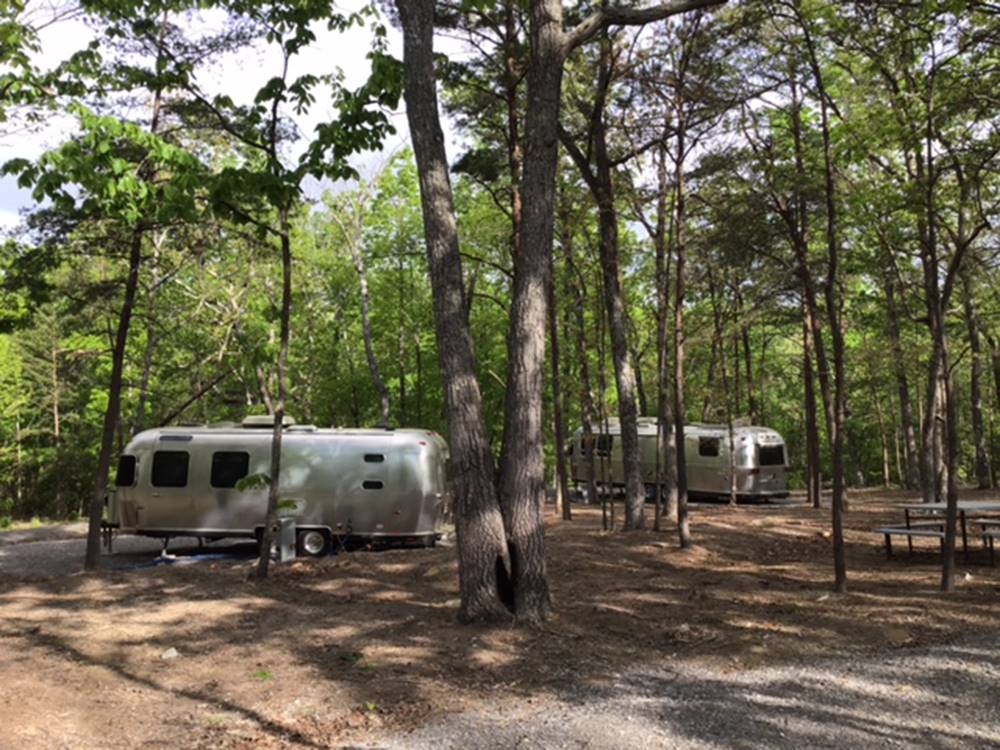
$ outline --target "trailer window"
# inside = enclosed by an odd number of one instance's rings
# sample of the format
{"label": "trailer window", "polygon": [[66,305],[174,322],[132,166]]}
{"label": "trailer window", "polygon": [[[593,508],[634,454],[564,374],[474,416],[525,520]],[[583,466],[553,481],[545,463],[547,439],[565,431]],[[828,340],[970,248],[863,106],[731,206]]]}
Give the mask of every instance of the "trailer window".
{"label": "trailer window", "polygon": [[374,463],[380,463],[384,462],[385,458],[384,454],[368,453],[370,454],[365,454],[364,459],[365,462]]}
{"label": "trailer window", "polygon": [[699,456],[710,457],[718,457],[720,454],[720,439],[713,437],[700,437],[699,439],[698,452]]}
{"label": "trailer window", "polygon": [[186,487],[187,481],[189,454],[185,451],[158,451],[154,453],[152,466],[151,483],[153,487]]}
{"label": "trailer window", "polygon": [[115,485],[119,487],[129,487],[135,484],[136,456],[122,455],[119,459],[116,475]]}
{"label": "trailer window", "polygon": [[784,449],[782,445],[774,445],[772,446],[759,446],[759,461],[762,466],[767,466],[780,465],[784,464]]}
{"label": "trailer window", "polygon": [[375,490],[383,488],[383,482],[376,480],[367,480],[363,482],[363,488],[369,490]]}
{"label": "trailer window", "polygon": [[602,434],[597,436],[596,447],[597,455],[603,457],[610,457],[613,441],[613,435],[604,435]]}
{"label": "trailer window", "polygon": [[249,454],[245,452],[214,452],[212,458],[211,475],[210,482],[212,487],[219,488],[232,488],[236,486],[237,482],[249,474]]}

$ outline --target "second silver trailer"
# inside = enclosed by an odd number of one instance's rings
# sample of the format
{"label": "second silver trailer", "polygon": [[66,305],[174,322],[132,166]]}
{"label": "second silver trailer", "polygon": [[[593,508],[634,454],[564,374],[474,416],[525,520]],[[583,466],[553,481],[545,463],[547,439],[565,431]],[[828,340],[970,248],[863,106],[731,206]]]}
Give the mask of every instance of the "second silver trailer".
{"label": "second silver trailer", "polygon": [[[778,432],[767,427],[748,425],[733,425],[733,450],[731,454],[728,425],[695,423],[685,426],[685,453],[689,494],[696,496],[729,496],[732,478],[735,474],[736,494],[739,499],[766,499],[787,497],[789,461],[784,440]],[[602,426],[594,428],[589,446],[581,429],[577,430],[568,448],[573,483],[580,489],[586,488],[592,465],[594,481],[600,486],[619,488],[625,485],[620,426],[617,419],[610,419],[606,431]],[[640,461],[642,477],[650,497],[656,491],[656,418],[639,418]]]}

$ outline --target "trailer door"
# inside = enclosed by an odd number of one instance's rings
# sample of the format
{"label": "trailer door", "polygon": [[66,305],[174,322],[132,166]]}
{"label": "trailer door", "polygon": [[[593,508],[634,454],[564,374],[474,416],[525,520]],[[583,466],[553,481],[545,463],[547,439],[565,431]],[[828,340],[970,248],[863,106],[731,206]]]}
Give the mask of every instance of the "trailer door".
{"label": "trailer door", "polygon": [[137,528],[148,530],[172,530],[189,528],[193,509],[191,493],[188,489],[188,480],[190,460],[190,452],[183,450],[158,450],[153,453],[150,471],[150,490],[148,498],[136,504],[137,520]]}

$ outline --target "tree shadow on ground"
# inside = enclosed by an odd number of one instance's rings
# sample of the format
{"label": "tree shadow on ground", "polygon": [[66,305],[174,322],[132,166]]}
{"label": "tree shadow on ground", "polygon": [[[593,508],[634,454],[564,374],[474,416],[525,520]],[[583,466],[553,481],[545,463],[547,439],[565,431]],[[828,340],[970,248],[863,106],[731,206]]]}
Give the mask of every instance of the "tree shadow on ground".
{"label": "tree shadow on ground", "polygon": [[[801,506],[700,507],[694,515],[695,549],[677,550],[674,532],[602,533],[599,508],[578,508],[572,524],[553,523],[548,527],[550,581],[557,610],[543,629],[459,625],[455,620],[458,591],[453,549],[362,552],[277,567],[268,581],[247,582],[248,562],[217,561],[195,566],[155,568],[0,585],[0,638],[77,669],[106,670],[108,684],[136,684],[151,694],[134,699],[132,710],[143,710],[155,699],[186,703],[182,711],[209,718],[219,711],[228,717],[185,724],[192,739],[219,747],[240,746],[231,736],[234,726],[260,746],[320,746],[382,729],[415,727],[435,715],[503,701],[521,703],[542,695],[572,700],[583,691],[599,690],[623,672],[648,664],[735,672],[754,667],[795,664],[845,653],[864,658],[887,648],[911,648],[947,642],[957,634],[996,629],[1000,576],[995,569],[972,566],[972,579],[949,597],[937,593],[937,562],[933,557],[886,561],[870,529],[899,514],[889,503],[856,499],[849,518],[848,551],[852,590],[842,597],[829,592],[832,577],[826,513]],[[767,707],[767,699],[743,701],[764,713],[753,725],[758,747],[784,730],[784,719],[810,724],[841,719],[860,733],[863,725],[845,709],[848,694],[824,700],[822,685],[803,685],[801,705]],[[713,701],[742,689],[737,681],[701,677],[697,685],[671,681],[693,696],[703,689]],[[906,733],[887,726],[876,731],[903,743]],[[173,647],[182,655],[168,664],[158,657]]]}

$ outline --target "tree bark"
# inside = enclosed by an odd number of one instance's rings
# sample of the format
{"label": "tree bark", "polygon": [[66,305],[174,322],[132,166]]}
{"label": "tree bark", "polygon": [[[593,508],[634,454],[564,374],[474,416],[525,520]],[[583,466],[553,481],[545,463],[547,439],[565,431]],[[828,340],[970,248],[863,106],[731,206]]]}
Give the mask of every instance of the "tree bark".
{"label": "tree bark", "polygon": [[268,576],[272,545],[279,531],[277,513],[281,490],[280,479],[282,443],[287,393],[287,365],[290,335],[290,321],[292,290],[292,262],[289,213],[288,205],[279,209],[281,259],[282,263],[282,291],[280,315],[279,348],[277,367],[277,391],[274,404],[269,483],[266,512],[255,575],[259,580]]}
{"label": "tree bark", "polygon": [[404,33],[405,93],[407,116],[418,168],[428,263],[434,302],[434,315],[449,427],[450,448],[456,482],[456,523],[462,620],[506,620],[514,603],[510,590],[512,576],[494,478],[494,465],[482,414],[482,398],[476,374],[472,340],[468,325],[458,235],[443,136],[438,115],[433,52],[434,0],[396,0]]}
{"label": "tree bark", "polygon": [[95,480],[95,491],[90,503],[88,519],[88,533],[85,557],[85,570],[94,571],[99,566],[102,513],[107,492],[110,465],[116,427],[119,418],[125,353],[130,323],[134,308],[142,255],[143,229],[138,227],[133,230],[130,243],[129,268],[112,354],[112,368],[108,391],[108,401],[104,417]]}
{"label": "tree bark", "polygon": [[[843,529],[843,515],[846,503],[844,455],[845,451],[846,390],[843,301],[839,267],[840,246],[838,236],[833,154],[829,121],[829,98],[807,21],[802,15],[800,1],[796,0],[795,7],[808,55],[808,59],[820,104],[820,117],[824,170],[824,188],[826,213],[827,267],[825,290],[827,312],[833,348],[834,370],[833,404],[829,422],[832,453],[833,489],[831,502],[832,508],[832,527],[835,579],[835,591],[842,593],[847,591],[847,576]],[[817,338],[817,353],[821,349]]]}
{"label": "tree bark", "polygon": [[379,395],[381,408],[381,426],[387,428],[390,424],[390,400],[388,388],[381,374],[374,349],[370,320],[370,306],[367,271],[360,245],[361,241],[360,234],[362,218],[358,216],[357,234],[353,237],[348,237],[347,241],[359,282],[363,338],[365,347],[366,359],[373,382]]}
{"label": "tree bark", "polygon": [[904,483],[907,489],[915,489],[920,486],[920,467],[912,406],[899,325],[899,314],[895,296],[895,280],[887,270],[884,276],[884,283],[888,321],[888,329],[899,398],[901,426],[902,427],[906,468]]}
{"label": "tree bark", "polygon": [[166,232],[161,232],[152,239],[152,265],[147,303],[146,339],[136,414],[130,434],[137,434],[144,429],[146,421],[146,406],[152,371],[152,362],[156,344],[156,322],[155,317],[156,303],[160,281],[159,274],[160,251],[162,244],[166,237]]}
{"label": "tree bark", "polygon": [[586,324],[584,314],[586,299],[583,276],[576,267],[573,256],[572,231],[565,231],[562,244],[567,270],[567,276],[573,296],[573,305],[575,321],[576,351],[580,373],[580,397],[582,432],[581,449],[584,454],[581,459],[586,458],[588,463],[587,476],[587,496],[590,503],[596,502],[598,496],[596,480],[595,442],[593,426],[596,416],[588,355],[589,351],[586,338]]}
{"label": "tree bark", "polygon": [[550,340],[551,382],[553,409],[556,475],[557,490],[562,518],[566,520],[572,520],[569,482],[565,456],[566,434],[561,383],[559,335],[558,330],[558,312],[554,293],[555,277],[553,272],[550,279],[548,313],[549,336]]}
{"label": "tree bark", "polygon": [[[88,518],[88,532],[84,565],[86,571],[95,571],[99,564],[103,507],[107,493],[109,472],[116,431],[120,417],[121,393],[125,355],[130,324],[135,303],[142,257],[142,247],[145,228],[140,220],[133,229],[130,237],[129,266],[122,306],[118,322],[112,353],[112,370],[109,383],[107,406],[105,412],[95,478],[95,491],[90,503]],[[153,94],[149,132],[155,134],[159,128],[162,96],[162,92],[158,87]],[[159,41],[162,46],[166,27],[165,19],[160,31]],[[141,173],[143,178],[148,179],[152,177],[148,169],[142,168]],[[158,62],[162,57],[162,48],[157,55]]]}
{"label": "tree bark", "polygon": [[978,314],[973,294],[975,290],[968,262],[962,266],[962,278],[965,292],[963,302],[970,346],[971,361],[970,366],[970,395],[972,419],[973,439],[975,450],[975,472],[978,489],[989,489],[991,485],[991,473],[988,442],[984,422],[982,396],[982,361],[983,355]]}
{"label": "tree bark", "polygon": [[803,316],[803,371],[805,406],[807,451],[807,492],[812,507],[820,509],[822,492],[820,458],[820,440],[816,406],[815,379],[813,368],[813,356],[812,333],[809,322],[807,304],[803,296],[802,304]]}
{"label": "tree bark", "polygon": [[686,256],[686,201],[685,188],[686,122],[683,109],[683,103],[678,96],[679,101],[674,104],[678,113],[675,154],[675,247],[676,261],[674,307],[674,427],[676,444],[678,532],[681,548],[688,548],[692,545],[688,516],[688,486],[686,470],[685,419],[684,366],[684,315]]}
{"label": "tree bark", "polygon": [[658,184],[656,228],[654,237],[655,247],[657,322],[657,385],[658,389],[657,430],[657,515],[654,521],[655,528],[659,530],[661,513],[671,521],[676,522],[677,502],[676,436],[673,427],[673,415],[670,388],[670,362],[667,333],[670,304],[670,270],[668,246],[668,214],[674,215],[667,202],[668,181],[667,154],[664,146],[660,150],[657,164]]}
{"label": "tree bark", "polygon": [[586,157],[566,133],[562,133],[562,140],[588,186],[598,207],[599,248],[603,281],[604,298],[612,345],[612,358],[616,383],[625,487],[625,513],[624,530],[642,529],[645,524],[645,490],[642,477],[638,433],[637,380],[629,342],[626,309],[619,266],[619,242],[613,173],[607,146],[607,135],[604,114],[606,98],[612,79],[612,70],[610,40],[605,36],[601,41],[599,77],[592,108],[588,141],[592,147],[593,163]]}

